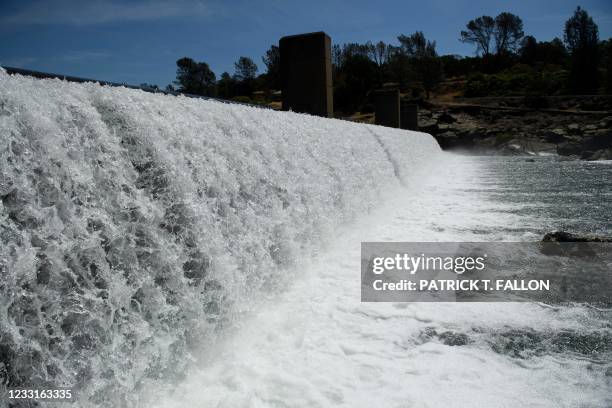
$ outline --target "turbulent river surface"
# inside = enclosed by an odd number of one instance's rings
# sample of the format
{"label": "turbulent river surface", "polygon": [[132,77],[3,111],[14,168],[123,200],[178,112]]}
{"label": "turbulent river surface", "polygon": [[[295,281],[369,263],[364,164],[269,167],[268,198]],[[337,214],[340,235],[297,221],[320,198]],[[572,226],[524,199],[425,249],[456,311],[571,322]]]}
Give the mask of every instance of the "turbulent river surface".
{"label": "turbulent river surface", "polygon": [[291,288],[250,313],[213,347],[204,349],[196,366],[187,376],[188,380],[167,395],[155,393],[156,407],[324,407],[331,406],[360,407],[608,407],[612,405],[612,311],[582,305],[560,306],[531,303],[387,303],[360,303],[359,269],[361,241],[537,241],[548,231],[561,227],[580,232],[611,233],[612,162],[559,161],[555,158],[464,157],[447,154],[438,168],[400,191],[382,207],[339,233],[334,243],[313,262],[298,269],[298,277]]}
{"label": "turbulent river surface", "polygon": [[612,230],[611,188],[612,162],[561,161],[553,157],[520,158],[470,157],[442,153],[430,135],[203,100],[149,94],[132,90],[10,76],[0,71],[0,378],[5,386],[39,387],[66,386],[76,390],[79,407],[439,407],[607,407],[612,405],[612,312],[584,305],[564,306],[525,303],[449,304],[435,303],[370,304],[360,302],[360,243],[364,241],[531,241],[554,229],[609,234]]}

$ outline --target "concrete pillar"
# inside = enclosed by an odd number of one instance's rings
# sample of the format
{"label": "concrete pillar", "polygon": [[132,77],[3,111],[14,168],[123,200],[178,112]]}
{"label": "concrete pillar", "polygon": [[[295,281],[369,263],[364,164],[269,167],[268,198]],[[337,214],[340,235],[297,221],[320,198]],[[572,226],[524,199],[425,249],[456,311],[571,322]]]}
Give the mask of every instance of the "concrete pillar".
{"label": "concrete pillar", "polygon": [[400,124],[402,129],[413,130],[418,130],[418,105],[409,103],[400,103]]}
{"label": "concrete pillar", "polygon": [[323,32],[306,34],[287,36],[280,39],[279,44],[281,63],[282,105],[283,110],[289,110],[327,117],[333,117],[333,95],[331,57],[331,38]]}
{"label": "concrete pillar", "polygon": [[400,127],[400,98],[398,89],[383,89],[374,91],[373,96],[375,107],[375,124],[389,127],[398,128]]}

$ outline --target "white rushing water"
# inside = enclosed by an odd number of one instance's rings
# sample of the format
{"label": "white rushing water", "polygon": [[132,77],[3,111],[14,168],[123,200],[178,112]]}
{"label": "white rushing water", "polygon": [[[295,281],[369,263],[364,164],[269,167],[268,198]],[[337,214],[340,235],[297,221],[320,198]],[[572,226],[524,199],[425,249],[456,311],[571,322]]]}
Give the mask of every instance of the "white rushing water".
{"label": "white rushing water", "polygon": [[[611,402],[611,361],[585,355],[588,342],[594,340],[599,348],[610,341],[610,313],[603,315],[586,307],[553,307],[531,303],[383,303],[360,303],[360,242],[365,241],[510,241],[538,239],[534,233],[517,233],[512,230],[531,221],[500,209],[505,205],[487,200],[486,190],[494,190],[494,180],[482,176],[485,170],[480,160],[449,155],[435,173],[402,191],[382,208],[341,232],[332,246],[313,263],[299,268],[299,275],[291,289],[272,299],[237,324],[227,337],[212,347],[205,347],[185,382],[170,392],[152,393],[155,408],[194,407],[373,407],[609,407]],[[602,342],[599,333],[608,333]]]}
{"label": "white rushing water", "polygon": [[78,390],[82,405],[129,405],[145,381],[168,382],[184,369],[194,345],[201,344],[254,305],[267,293],[277,293],[289,283],[301,259],[312,257],[338,228],[379,205],[380,200],[425,167],[440,151],[436,142],[427,135],[346,122],[196,99],[152,94],[133,90],[7,75],[0,70],[0,355],[2,382],[14,386],[70,386]]}
{"label": "white rushing water", "polygon": [[360,242],[365,241],[490,241],[539,239],[538,230],[522,212],[506,211],[510,204],[492,201],[489,192],[503,190],[479,160],[444,154],[430,135],[203,100],[151,94],[132,90],[10,76],[0,71],[0,376],[4,384],[23,386],[70,386],[78,390],[79,406],[138,407],[457,407],[606,407],[612,404],[609,394],[612,367],[600,355],[582,349],[610,347],[610,323],[598,312],[586,307],[547,307],[536,304],[369,304],[360,302]]}

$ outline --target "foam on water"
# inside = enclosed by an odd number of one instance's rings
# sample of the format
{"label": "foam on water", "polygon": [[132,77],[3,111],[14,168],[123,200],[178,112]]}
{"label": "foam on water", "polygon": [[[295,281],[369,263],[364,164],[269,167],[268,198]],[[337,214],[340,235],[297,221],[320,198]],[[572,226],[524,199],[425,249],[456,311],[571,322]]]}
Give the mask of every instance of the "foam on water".
{"label": "foam on water", "polygon": [[[530,303],[360,303],[360,242],[366,241],[516,241],[540,239],[547,226],[547,217],[536,211],[529,215],[509,203],[492,199],[496,192],[517,183],[492,172],[487,159],[463,157],[446,154],[443,164],[428,177],[404,190],[378,210],[339,232],[332,245],[311,264],[299,266],[300,276],[290,289],[271,299],[226,333],[223,341],[203,351],[181,385],[150,391],[144,402],[158,408],[253,407],[466,407],[498,407],[603,408],[611,406],[612,372],[612,310],[599,310],[584,305],[558,306]],[[547,206],[548,197],[542,194],[528,200],[533,209]],[[544,173],[547,169],[544,162],[531,164],[527,171]],[[517,162],[523,158],[489,160],[495,166],[504,161]],[[508,171],[518,179],[527,174]],[[607,211],[600,211],[604,221],[608,219]],[[555,169],[556,163],[548,163],[548,170]]]}
{"label": "foam on water", "polygon": [[70,386],[78,390],[81,405],[132,406],[143,383],[168,383],[184,370],[191,357],[190,350],[214,343],[215,335],[268,293],[276,293],[297,273],[296,262],[317,252],[339,227],[376,207],[388,193],[407,184],[441,152],[430,135],[203,100],[152,94],[134,90],[11,76],[0,70],[0,376],[4,384],[29,387]]}

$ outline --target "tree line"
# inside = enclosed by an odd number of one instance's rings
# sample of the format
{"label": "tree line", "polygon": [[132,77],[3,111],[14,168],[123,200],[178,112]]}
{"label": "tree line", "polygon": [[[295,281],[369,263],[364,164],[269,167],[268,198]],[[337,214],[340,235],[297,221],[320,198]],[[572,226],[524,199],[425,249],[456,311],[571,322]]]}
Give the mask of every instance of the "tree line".
{"label": "tree line", "polygon": [[[505,11],[494,17],[485,15],[470,20],[459,34],[459,40],[475,47],[475,55],[471,57],[452,55],[438,55],[435,41],[426,38],[423,32],[417,31],[409,35],[399,34],[396,44],[377,42],[334,44],[332,53],[335,110],[343,113],[366,112],[374,109],[368,97],[373,89],[391,85],[416,98],[429,98],[434,91],[442,87],[442,82],[460,84],[461,92],[466,96],[572,94],[612,93],[612,39],[600,41],[597,26],[586,10],[578,6],[563,28],[563,41],[559,37],[549,41],[538,41],[533,35],[525,35],[521,17]],[[280,86],[280,54],[277,46],[273,44],[262,58],[266,71],[258,75],[258,66],[250,57],[241,56],[234,64],[234,74],[224,72],[218,79],[207,63],[185,57],[178,60],[176,80],[165,89],[187,93],[252,102],[266,103]]]}

